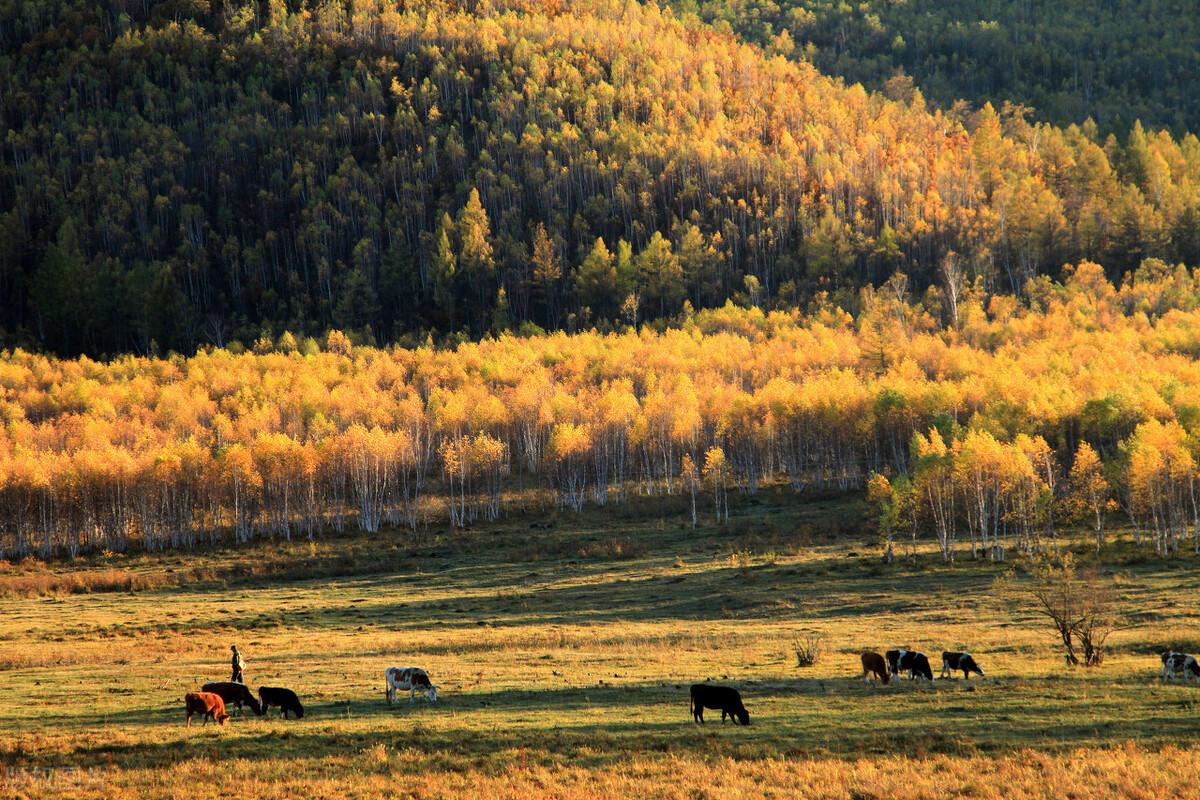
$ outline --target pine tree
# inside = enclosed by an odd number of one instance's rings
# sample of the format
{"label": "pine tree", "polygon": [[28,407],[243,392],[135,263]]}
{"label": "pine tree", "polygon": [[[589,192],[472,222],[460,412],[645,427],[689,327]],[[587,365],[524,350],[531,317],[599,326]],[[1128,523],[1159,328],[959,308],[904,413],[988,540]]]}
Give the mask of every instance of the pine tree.
{"label": "pine tree", "polygon": [[451,331],[455,326],[455,280],[458,269],[458,262],[450,243],[450,235],[454,227],[449,214],[444,213],[434,236],[435,250],[430,265],[430,277],[434,302],[448,317]]}
{"label": "pine tree", "polygon": [[613,257],[602,238],[597,238],[595,243],[575,275],[574,288],[581,304],[590,308],[597,317],[611,319],[615,313],[616,305],[622,296]]}

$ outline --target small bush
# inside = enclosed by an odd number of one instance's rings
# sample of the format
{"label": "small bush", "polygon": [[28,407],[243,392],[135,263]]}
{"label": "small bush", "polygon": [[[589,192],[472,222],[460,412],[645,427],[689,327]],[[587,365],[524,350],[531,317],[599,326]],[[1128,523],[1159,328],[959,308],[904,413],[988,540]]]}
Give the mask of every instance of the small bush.
{"label": "small bush", "polygon": [[822,652],[822,643],[820,637],[812,634],[801,637],[797,637],[794,643],[794,647],[797,659],[797,668],[814,666],[820,659]]}

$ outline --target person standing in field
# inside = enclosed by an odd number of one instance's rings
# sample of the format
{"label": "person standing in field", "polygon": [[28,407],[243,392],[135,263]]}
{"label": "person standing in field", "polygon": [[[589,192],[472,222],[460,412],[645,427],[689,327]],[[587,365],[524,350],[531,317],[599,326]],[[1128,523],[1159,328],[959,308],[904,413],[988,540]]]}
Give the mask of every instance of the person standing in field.
{"label": "person standing in field", "polygon": [[244,683],[243,676],[243,671],[245,663],[236,645],[231,647],[232,653],[232,674],[231,681],[240,683]]}

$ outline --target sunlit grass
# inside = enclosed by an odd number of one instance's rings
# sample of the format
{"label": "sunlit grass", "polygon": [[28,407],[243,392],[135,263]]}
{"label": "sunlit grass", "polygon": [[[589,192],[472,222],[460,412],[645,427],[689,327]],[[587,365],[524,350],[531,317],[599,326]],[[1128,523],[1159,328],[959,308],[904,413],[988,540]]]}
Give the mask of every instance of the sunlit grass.
{"label": "sunlit grass", "polygon": [[[1184,796],[1197,793],[1196,687],[1159,683],[1157,650],[1200,644],[1194,625],[1198,578],[1190,560],[1169,563],[1127,557],[1104,565],[1119,581],[1129,627],[1113,634],[1111,653],[1100,668],[1066,670],[1050,633],[1028,610],[1004,603],[992,586],[1005,567],[966,560],[945,568],[929,552],[916,564],[881,565],[871,534],[827,536],[812,507],[766,491],[757,505],[744,505],[739,527],[689,529],[670,505],[656,501],[614,523],[600,513],[560,517],[547,529],[540,517],[512,518],[492,529],[429,534],[417,544],[405,533],[184,554],[97,557],[83,565],[13,566],[8,574],[53,574],[64,583],[113,570],[183,578],[138,591],[12,593],[0,598],[0,759],[8,772],[0,794],[142,797],[216,797],[230,792],[257,797],[1037,797]],[[228,647],[236,642],[247,658],[247,683],[295,688],[309,712],[301,722],[235,720],[226,727],[184,728],[182,695],[206,681],[228,678]],[[925,650],[936,662],[942,649],[970,649],[988,675],[983,679],[865,685],[857,654],[902,645]],[[750,727],[690,722],[687,686],[707,678],[739,687],[753,720]],[[382,672],[389,665],[425,666],[441,689],[439,702],[385,704]],[[796,668],[795,641],[804,634],[822,637],[822,657],[813,667]],[[89,769],[94,783],[32,779],[65,768]],[[852,507],[826,501],[822,514],[852,514]],[[605,541],[628,541],[628,549],[598,547]]]}

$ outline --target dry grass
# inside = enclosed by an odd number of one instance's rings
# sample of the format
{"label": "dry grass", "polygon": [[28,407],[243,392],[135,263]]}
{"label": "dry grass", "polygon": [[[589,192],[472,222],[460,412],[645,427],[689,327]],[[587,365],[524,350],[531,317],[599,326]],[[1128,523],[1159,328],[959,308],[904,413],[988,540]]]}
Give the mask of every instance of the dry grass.
{"label": "dry grass", "polygon": [[[991,589],[998,568],[982,563],[879,566],[868,535],[835,537],[790,553],[778,546],[790,525],[813,525],[810,509],[760,497],[764,549],[746,547],[729,528],[691,528],[661,511],[614,525],[602,517],[561,518],[552,530],[510,520],[503,528],[430,536],[419,546],[407,546],[401,533],[366,542],[380,555],[372,563],[363,539],[349,538],[320,545],[268,545],[191,556],[133,556],[37,573],[32,564],[10,568],[3,580],[52,576],[87,582],[92,574],[178,575],[178,584],[103,593],[21,592],[0,597],[0,797],[309,797],[318,798],[735,797],[1183,797],[1200,795],[1194,721],[1200,690],[1158,682],[1156,650],[1195,642],[1195,608],[1177,598],[1195,596],[1200,581],[1188,562],[1120,564],[1122,608],[1136,614],[1101,668],[1064,671],[1051,634],[1024,609],[1003,604]],[[184,728],[181,697],[205,681],[226,677],[229,644],[245,652],[248,682],[296,688],[310,713],[300,722],[237,720],[224,728]],[[935,654],[945,649],[975,652],[988,678],[869,686],[860,681],[859,651],[903,645]],[[753,718],[750,727],[690,723],[686,686],[706,679],[738,686]],[[439,703],[384,703],[382,673],[385,666],[424,665],[442,689]],[[819,631],[823,656],[801,671],[795,661],[797,631]]]}

